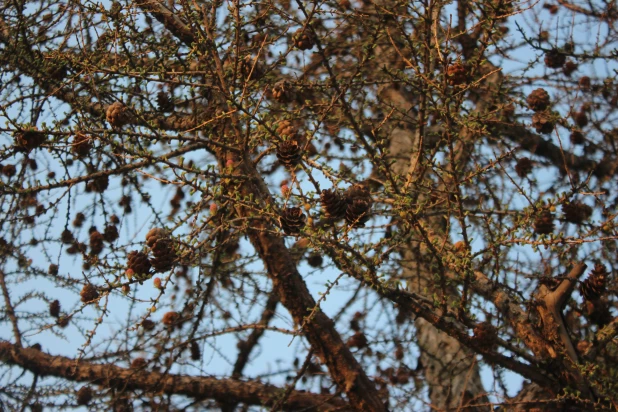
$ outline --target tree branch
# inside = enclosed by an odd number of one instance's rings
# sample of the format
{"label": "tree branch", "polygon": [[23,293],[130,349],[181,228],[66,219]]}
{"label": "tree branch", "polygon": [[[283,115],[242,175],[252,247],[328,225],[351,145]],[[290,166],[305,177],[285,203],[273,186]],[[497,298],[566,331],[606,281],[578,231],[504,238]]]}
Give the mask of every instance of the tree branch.
{"label": "tree branch", "polygon": [[[246,382],[229,379],[220,379],[171,374],[164,374],[123,368],[109,364],[102,365],[76,360],[61,356],[52,356],[35,349],[24,349],[7,342],[0,342],[0,360],[5,363],[19,366],[41,376],[54,376],[77,382],[86,382],[110,388],[118,388],[176,395],[184,395],[191,398],[202,399],[211,398],[220,401],[234,401],[250,405],[273,406],[279,397],[284,394],[284,389],[271,385],[254,382]],[[292,411],[308,409],[323,411],[353,411],[343,400],[329,395],[321,395],[297,391],[292,391],[282,409]]]}

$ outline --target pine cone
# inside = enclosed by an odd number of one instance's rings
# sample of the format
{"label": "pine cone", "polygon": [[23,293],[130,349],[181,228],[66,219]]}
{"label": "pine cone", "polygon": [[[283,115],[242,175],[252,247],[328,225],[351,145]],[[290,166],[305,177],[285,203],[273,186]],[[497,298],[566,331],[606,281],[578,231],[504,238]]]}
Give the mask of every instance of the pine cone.
{"label": "pine cone", "polygon": [[201,353],[200,348],[197,342],[196,341],[192,341],[190,347],[191,359],[195,361],[197,361],[201,359]]}
{"label": "pine cone", "polygon": [[459,85],[467,81],[467,72],[466,68],[463,64],[459,62],[455,62],[447,68],[447,77],[449,84],[454,85]]}
{"label": "pine cone", "polygon": [[114,225],[106,225],[103,235],[104,239],[109,243],[113,242],[119,238],[118,228]]}
{"label": "pine cone", "polygon": [[540,234],[549,234],[553,232],[554,228],[554,224],[553,219],[554,217],[552,213],[548,211],[542,211],[536,219],[534,223],[534,229],[535,233]]}
{"label": "pine cone", "polygon": [[293,93],[291,85],[288,81],[283,80],[276,83],[272,88],[271,94],[273,99],[277,101],[282,103],[286,103],[290,102],[293,98]]}
{"label": "pine cone", "polygon": [[554,129],[555,124],[553,119],[551,113],[545,111],[542,112],[536,112],[532,117],[532,125],[538,133],[548,134],[551,133]]}
{"label": "pine cone", "polygon": [[128,254],[127,263],[127,267],[132,270],[135,275],[138,279],[148,277],[151,268],[151,264],[146,254],[142,252],[138,251],[132,251]]}
{"label": "pine cone", "polygon": [[565,64],[566,60],[566,56],[557,50],[555,48],[545,53],[545,57],[544,59],[545,65],[549,68],[555,68],[553,69],[561,68]]}
{"label": "pine cone", "polygon": [[256,61],[251,55],[247,55],[245,58],[240,61],[240,70],[242,75],[245,79],[252,80],[259,80],[265,74],[260,64],[256,62]]}
{"label": "pine cone", "polygon": [[573,119],[577,125],[578,126],[583,128],[583,127],[587,126],[589,121],[587,115],[584,111],[580,111],[573,114]]}
{"label": "pine cone", "polygon": [[605,291],[608,274],[606,267],[602,264],[596,264],[595,267],[586,280],[583,281],[580,290],[583,296],[586,301],[594,301],[600,298]]}
{"label": "pine cone", "polygon": [[494,327],[488,322],[483,322],[476,325],[473,330],[475,340],[480,347],[488,351],[492,350],[496,343],[497,338],[497,334]]}
{"label": "pine cone", "polygon": [[61,242],[64,244],[72,244],[74,241],[75,240],[73,235],[72,232],[67,229],[65,229],[61,234]]}
{"label": "pine cone", "polygon": [[78,405],[85,406],[89,404],[93,397],[92,389],[88,386],[83,386],[83,387],[79,389],[76,393],[76,401]]}
{"label": "pine cone", "polygon": [[152,320],[148,319],[144,319],[141,323],[142,328],[147,331],[150,331],[154,329],[156,325]]}
{"label": "pine cone", "polygon": [[305,226],[306,220],[306,216],[303,212],[301,208],[297,207],[294,207],[285,209],[279,219],[280,225],[282,229],[286,234],[290,235],[294,235],[299,234],[301,229]]}
{"label": "pine cone", "polygon": [[563,67],[563,73],[566,75],[564,76],[570,77],[572,73],[578,69],[578,65],[572,61],[570,60],[566,62]]}
{"label": "pine cone", "polygon": [[584,144],[585,142],[585,138],[581,131],[575,130],[577,131],[573,131],[570,135],[570,139],[571,143],[575,145],[580,144]]}
{"label": "pine cone", "polygon": [[592,208],[584,203],[576,202],[568,203],[562,205],[562,209],[566,221],[577,224],[581,224],[586,220],[592,215]]}
{"label": "pine cone", "polygon": [[613,315],[611,314],[610,307],[609,303],[606,297],[602,297],[593,301],[585,301],[584,312],[590,323],[596,325],[601,329],[611,322],[613,319]]}
{"label": "pine cone", "polygon": [[309,265],[310,266],[314,268],[319,268],[321,267],[323,263],[323,259],[322,255],[316,252],[317,253],[313,253],[309,254],[306,260]]}
{"label": "pine cone", "polygon": [[369,217],[368,213],[372,206],[372,202],[368,201],[364,199],[357,198],[348,203],[346,210],[346,222],[351,225],[357,227],[364,227],[364,223],[368,221]]}
{"label": "pine cone", "polygon": [[73,143],[71,149],[74,154],[78,157],[84,157],[88,155],[92,147],[91,138],[88,136],[78,132],[73,139]]}
{"label": "pine cone", "polygon": [[7,165],[2,166],[2,174],[10,178],[14,176],[16,173],[16,169],[15,165],[11,164],[7,164]]}
{"label": "pine cone", "polygon": [[345,218],[348,224],[358,227],[363,227],[365,222],[370,218],[368,213],[372,206],[373,202],[368,188],[366,184],[360,184],[356,183],[348,188],[345,193],[345,197],[347,201],[346,214]]}
{"label": "pine cone", "polygon": [[172,100],[167,93],[163,91],[159,91],[157,94],[156,102],[157,102],[158,109],[163,112],[169,112],[173,110],[174,109],[174,105],[172,101]]}
{"label": "pine cone", "polygon": [[304,29],[300,28],[294,33],[293,38],[294,45],[301,50],[308,50],[312,48],[315,44],[315,39],[312,32],[309,28]]}
{"label": "pine cone", "polygon": [[581,88],[586,90],[590,88],[591,86],[591,81],[590,77],[586,76],[582,76],[579,80],[578,83]]}
{"label": "pine cone", "polygon": [[346,343],[348,347],[361,349],[367,346],[368,345],[368,341],[365,334],[361,331],[358,331],[348,339],[347,343]]}
{"label": "pine cone", "polygon": [[167,326],[172,326],[176,324],[179,320],[180,319],[180,315],[176,312],[172,311],[165,313],[162,319],[162,323]]}
{"label": "pine cone", "polygon": [[106,119],[110,124],[114,128],[121,128],[129,122],[129,114],[127,109],[123,103],[119,102],[114,102],[107,108],[106,113]]}
{"label": "pine cone", "polygon": [[156,272],[165,272],[171,270],[176,259],[176,256],[172,242],[167,231],[160,228],[153,228],[146,234],[146,242],[153,252],[154,258],[150,260],[150,261]]}
{"label": "pine cone", "polygon": [[39,147],[44,143],[46,139],[46,135],[42,132],[35,129],[29,130],[23,130],[15,132],[14,136],[16,148],[24,152],[28,152]]}
{"label": "pine cone", "polygon": [[283,142],[278,145],[276,155],[281,164],[288,168],[292,168],[300,163],[302,159],[302,153],[301,148],[297,140],[289,140]]}
{"label": "pine cone", "polygon": [[104,247],[103,239],[104,241],[103,235],[99,232],[95,230],[90,235],[90,242],[91,254],[93,255],[97,255],[101,253]]}
{"label": "pine cone", "polygon": [[50,316],[57,318],[60,316],[60,304],[59,300],[55,300],[51,302],[49,306],[49,312]]}
{"label": "pine cone", "polygon": [[147,366],[147,362],[145,358],[141,357],[136,357],[131,363],[130,367],[133,369],[142,369],[146,367]]}
{"label": "pine cone", "polygon": [[96,288],[96,287],[89,283],[88,283],[83,286],[83,287],[80,293],[81,301],[85,303],[88,303],[98,299],[99,298],[99,294]]}
{"label": "pine cone", "polygon": [[533,111],[537,112],[542,111],[548,108],[550,104],[550,99],[549,95],[546,90],[542,89],[543,88],[538,88],[530,93],[526,101],[528,105]]}
{"label": "pine cone", "polygon": [[278,136],[284,137],[286,136],[291,137],[295,137],[296,135],[296,130],[289,120],[283,120],[277,124],[276,132]]}
{"label": "pine cone", "polygon": [[335,189],[329,189],[327,190],[322,190],[320,197],[321,198],[322,206],[325,216],[328,218],[336,220],[344,218],[346,213],[347,203],[345,198]]}
{"label": "pine cone", "polygon": [[86,189],[87,193],[92,191],[98,193],[104,193],[107,188],[108,188],[109,184],[109,178],[106,174],[101,176],[97,177],[92,180],[87,184]]}
{"label": "pine cone", "polygon": [[527,157],[523,157],[518,160],[516,166],[515,165],[515,170],[518,176],[522,178],[528,175],[528,174],[532,172],[533,168],[533,164],[531,160]]}

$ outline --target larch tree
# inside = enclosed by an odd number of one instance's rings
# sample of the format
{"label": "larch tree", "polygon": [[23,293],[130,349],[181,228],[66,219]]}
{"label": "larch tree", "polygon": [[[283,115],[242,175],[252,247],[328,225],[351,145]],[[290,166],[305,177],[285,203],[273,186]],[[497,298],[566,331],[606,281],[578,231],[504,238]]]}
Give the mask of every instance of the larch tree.
{"label": "larch tree", "polygon": [[0,3],[0,289],[0,410],[216,410],[365,411],[616,410],[618,399],[618,325],[615,281],[618,189],[618,116],[616,2],[557,0],[553,2],[399,0],[180,0],[102,1],[7,0]]}

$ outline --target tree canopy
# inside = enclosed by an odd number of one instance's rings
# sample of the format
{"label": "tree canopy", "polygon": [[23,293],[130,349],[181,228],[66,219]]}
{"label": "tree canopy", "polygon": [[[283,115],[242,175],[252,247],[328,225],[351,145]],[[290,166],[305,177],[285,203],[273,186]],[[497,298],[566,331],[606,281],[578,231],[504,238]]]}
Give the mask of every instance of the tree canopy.
{"label": "tree canopy", "polygon": [[408,410],[616,410],[618,399],[618,319],[615,281],[618,153],[617,12],[615,2],[551,0],[545,3],[507,1],[283,0],[6,1],[0,4],[0,284],[0,409],[179,410],[403,411]]}

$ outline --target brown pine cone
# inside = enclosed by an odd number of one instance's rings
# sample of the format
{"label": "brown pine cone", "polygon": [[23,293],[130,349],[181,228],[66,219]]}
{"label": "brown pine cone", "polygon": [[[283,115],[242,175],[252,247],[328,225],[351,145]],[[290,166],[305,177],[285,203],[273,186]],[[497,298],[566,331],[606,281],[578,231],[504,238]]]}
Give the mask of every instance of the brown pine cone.
{"label": "brown pine cone", "polygon": [[297,207],[294,207],[284,210],[279,219],[280,226],[285,233],[289,235],[294,235],[299,234],[301,229],[305,226],[306,220],[306,216],[303,212],[301,208]]}
{"label": "brown pine cone", "polygon": [[326,189],[322,191],[320,196],[324,213],[326,217],[335,220],[344,218],[345,216],[347,205],[347,201],[341,193],[335,189]]}
{"label": "brown pine cone", "polygon": [[544,59],[545,65],[549,68],[555,68],[553,69],[561,68],[565,64],[566,60],[566,56],[557,50],[555,48],[545,53],[545,57]]}
{"label": "brown pine cone", "polygon": [[587,115],[584,111],[580,111],[573,114],[573,119],[577,125],[578,126],[583,128],[583,127],[587,126],[589,121]]}
{"label": "brown pine cone", "polygon": [[92,389],[88,386],[82,386],[76,393],[76,401],[78,405],[85,406],[89,404],[93,397]]}
{"label": "brown pine cone", "polygon": [[358,331],[348,339],[347,343],[346,343],[348,347],[361,349],[367,346],[368,342],[368,341],[365,335],[362,331]]}
{"label": "brown pine cone", "polygon": [[552,213],[548,211],[542,211],[536,219],[534,223],[534,229],[535,233],[540,234],[549,234],[553,232],[554,228],[554,224],[553,219],[554,217]]}
{"label": "brown pine cone", "polygon": [[348,203],[346,210],[346,214],[345,218],[347,223],[355,227],[364,227],[364,224],[368,221],[369,217],[368,213],[372,206],[372,202],[361,198],[357,198]]}
{"label": "brown pine cone", "polygon": [[316,252],[314,253],[309,254],[306,260],[309,265],[310,266],[314,268],[319,268],[321,267],[323,263],[323,259],[322,255]]}
{"label": "brown pine cone", "polygon": [[362,182],[360,183],[356,183],[347,188],[345,192],[344,197],[349,201],[360,198],[360,199],[371,200],[371,197],[367,182]]}
{"label": "brown pine cone", "polygon": [[98,299],[99,298],[99,294],[96,288],[96,287],[89,283],[88,283],[83,286],[83,287],[80,293],[81,301],[85,303],[88,303]]}
{"label": "brown pine cone", "polygon": [[77,132],[73,140],[73,143],[71,149],[74,154],[78,157],[84,157],[88,155],[92,147],[91,138],[88,136],[79,132]]}
{"label": "brown pine cone", "polygon": [[74,227],[82,227],[83,224],[86,218],[84,214],[82,212],[78,212],[75,216],[75,218],[72,223]]}
{"label": "brown pine cone", "polygon": [[346,214],[345,218],[348,224],[358,227],[363,227],[365,222],[370,218],[368,213],[372,206],[373,202],[368,188],[365,183],[358,183],[349,187],[346,191],[344,196],[347,201]]}
{"label": "brown pine cone", "polygon": [[46,140],[46,134],[42,132],[35,129],[28,130],[23,130],[15,132],[14,136],[16,148],[24,152],[28,152],[41,146]]}
{"label": "brown pine cone", "polygon": [[570,135],[570,139],[571,143],[575,145],[580,144],[584,144],[585,142],[585,138],[581,131],[575,130]]}
{"label": "brown pine cone", "polygon": [[570,77],[572,73],[578,69],[578,65],[572,61],[570,60],[564,64],[563,68],[563,73],[568,77]]}
{"label": "brown pine cone", "polygon": [[278,82],[272,87],[271,94],[273,99],[279,102],[283,103],[287,103],[293,100],[294,94],[291,86],[288,81],[283,80]]}
{"label": "brown pine cone", "polygon": [[596,264],[594,269],[589,275],[587,279],[582,282],[580,290],[583,296],[586,301],[594,301],[600,298],[603,293],[605,292],[608,274],[606,267],[602,264]]}
{"label": "brown pine cone", "polygon": [[522,178],[526,176],[532,172],[533,168],[533,164],[531,160],[527,157],[523,157],[518,160],[516,166],[515,165],[515,170],[518,176]]}
{"label": "brown pine cone", "polygon": [[460,62],[456,62],[452,64],[447,68],[447,77],[449,84],[454,85],[458,85],[462,84],[466,82],[468,77],[466,67]]}
{"label": "brown pine cone", "polygon": [[578,83],[581,88],[586,90],[590,88],[591,86],[591,81],[590,77],[586,76],[582,76],[579,80]]}
{"label": "brown pine cone", "polygon": [[600,298],[592,301],[585,301],[584,312],[586,316],[592,324],[597,325],[601,329],[611,322],[613,319],[613,315],[611,314],[610,307],[608,300],[605,296]]}
{"label": "brown pine cone", "polygon": [[592,214],[592,208],[584,203],[576,202],[566,203],[562,205],[562,210],[564,214],[565,220],[572,223],[580,224],[587,220]]}
{"label": "brown pine cone", "polygon": [[297,133],[296,130],[290,121],[286,120],[283,120],[277,124],[275,131],[278,136],[283,137],[287,136],[290,137],[295,137]]}
{"label": "brown pine cone", "polygon": [[167,93],[163,91],[159,91],[157,94],[156,102],[159,110],[163,112],[169,112],[173,110],[174,109],[174,105],[172,100],[168,94],[169,93]]}
{"label": "brown pine cone", "polygon": [[180,315],[176,312],[172,311],[165,313],[162,319],[162,323],[167,326],[172,326],[176,324],[179,320],[180,319]]}
{"label": "brown pine cone", "polygon": [[538,88],[530,93],[526,101],[531,110],[536,111],[534,112],[542,111],[548,108],[550,104],[550,99],[549,95],[546,90],[542,88]]}
{"label": "brown pine cone", "polygon": [[109,178],[106,174],[101,176],[97,177],[87,183],[86,190],[87,192],[91,192],[102,193],[108,188],[109,184]]}
{"label": "brown pine cone", "polygon": [[119,102],[114,102],[107,108],[106,113],[106,119],[110,124],[114,128],[121,128],[129,122],[129,114],[127,109],[123,103]]}
{"label": "brown pine cone", "polygon": [[476,325],[473,330],[475,340],[480,347],[488,351],[492,350],[496,343],[497,338],[497,334],[495,328],[488,322],[483,322]]}
{"label": "brown pine cone", "polygon": [[127,261],[127,268],[132,270],[135,275],[139,279],[144,278],[148,276],[151,268],[151,264],[146,254],[142,252],[138,251],[132,251],[128,254]]}
{"label": "brown pine cone", "polygon": [[308,50],[312,48],[315,44],[315,39],[312,32],[310,28],[305,29],[301,28],[294,33],[293,38],[294,45],[301,50]]}
{"label": "brown pine cone", "polygon": [[109,243],[111,243],[118,239],[119,235],[117,227],[114,225],[106,225],[103,235],[104,239]]}
{"label": "brown pine cone", "polygon": [[154,329],[156,325],[155,324],[152,320],[148,319],[144,319],[141,323],[142,328],[147,331],[150,331]]}
{"label": "brown pine cone", "polygon": [[172,240],[170,239],[167,230],[160,228],[153,228],[146,234],[146,242],[153,252],[154,258],[150,260],[151,263],[156,272],[165,272],[171,270],[176,259],[176,256]]}
{"label": "brown pine cone", "polygon": [[552,132],[554,129],[555,124],[551,114],[547,110],[542,112],[536,112],[532,117],[532,125],[538,133],[548,134]]}
{"label": "brown pine cone", "polygon": [[302,159],[303,154],[300,146],[297,140],[289,140],[280,143],[277,148],[276,156],[281,164],[288,168],[292,168],[300,163]]}
{"label": "brown pine cone", "polygon": [[147,362],[145,358],[141,357],[137,357],[139,358],[135,358],[131,363],[131,368],[134,369],[141,369],[146,367],[147,366]]}
{"label": "brown pine cone", "polygon": [[96,231],[93,231],[90,235],[90,242],[91,254],[93,255],[97,255],[101,253],[104,247],[104,245],[103,240],[104,240],[103,236],[100,232]]}
{"label": "brown pine cone", "polygon": [[2,174],[10,178],[14,176],[15,175],[17,170],[16,169],[15,165],[11,164],[7,164],[7,165],[2,166]]}
{"label": "brown pine cone", "polygon": [[72,232],[67,229],[65,229],[61,234],[61,242],[64,244],[72,244],[74,241],[75,240],[73,235]]}
{"label": "brown pine cone", "polygon": [[60,316],[60,304],[59,300],[55,300],[51,302],[49,306],[49,312],[50,316],[57,318]]}
{"label": "brown pine cone", "polygon": [[240,70],[242,75],[245,79],[252,80],[258,80],[263,77],[264,73],[263,69],[260,64],[256,62],[255,58],[248,54],[245,58],[240,61]]}
{"label": "brown pine cone", "polygon": [[195,361],[197,361],[201,359],[201,353],[200,348],[197,342],[196,341],[192,341],[190,347],[191,359]]}

